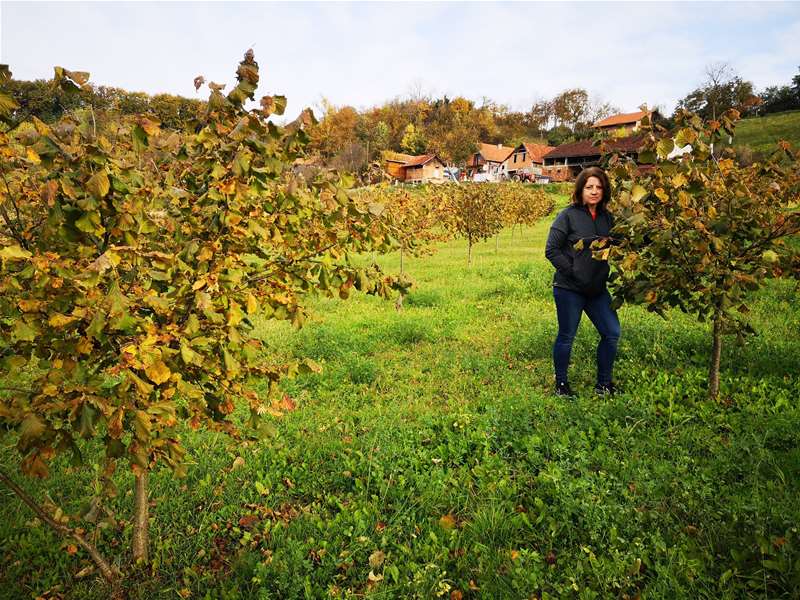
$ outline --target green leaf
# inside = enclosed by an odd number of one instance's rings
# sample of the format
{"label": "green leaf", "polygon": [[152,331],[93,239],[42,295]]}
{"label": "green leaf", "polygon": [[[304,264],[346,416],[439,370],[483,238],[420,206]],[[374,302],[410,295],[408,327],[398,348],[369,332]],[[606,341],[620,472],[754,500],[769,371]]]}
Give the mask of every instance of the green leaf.
{"label": "green leaf", "polygon": [[27,341],[31,342],[35,340],[39,332],[35,327],[30,325],[20,318],[15,323],[11,333],[12,341]]}
{"label": "green leaf", "polygon": [[84,403],[81,410],[81,414],[79,424],[79,434],[85,439],[95,436],[94,424],[97,417],[97,410],[88,403]]}
{"label": "green leaf", "polygon": [[147,134],[141,125],[137,124],[131,132],[133,147],[135,152],[139,153],[143,151],[148,147],[149,143]]}
{"label": "green leaf", "polygon": [[658,142],[657,147],[657,153],[660,158],[666,159],[673,150],[675,146],[674,141],[670,138],[663,138]]}
{"label": "green leaf", "polygon": [[102,227],[100,220],[100,214],[96,211],[90,211],[84,213],[82,217],[75,222],[76,228],[86,233],[100,235],[105,232],[105,228]]}
{"label": "green leaf", "polygon": [[229,353],[227,349],[223,348],[223,357],[225,368],[229,377],[235,377],[241,372],[241,367],[237,360]]}
{"label": "green leaf", "polygon": [[656,162],[656,153],[650,150],[646,150],[638,154],[637,162],[640,164],[652,164]]}

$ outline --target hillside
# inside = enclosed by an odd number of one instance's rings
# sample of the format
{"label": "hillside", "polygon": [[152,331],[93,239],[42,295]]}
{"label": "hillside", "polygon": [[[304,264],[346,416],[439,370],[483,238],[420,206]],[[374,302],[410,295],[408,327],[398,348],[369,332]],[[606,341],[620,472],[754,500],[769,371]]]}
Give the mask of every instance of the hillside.
{"label": "hillside", "polygon": [[774,150],[776,143],[782,139],[789,141],[796,147],[800,146],[800,110],[770,114],[762,117],[753,117],[742,120],[737,126],[734,146],[748,146],[754,151],[767,153]]}

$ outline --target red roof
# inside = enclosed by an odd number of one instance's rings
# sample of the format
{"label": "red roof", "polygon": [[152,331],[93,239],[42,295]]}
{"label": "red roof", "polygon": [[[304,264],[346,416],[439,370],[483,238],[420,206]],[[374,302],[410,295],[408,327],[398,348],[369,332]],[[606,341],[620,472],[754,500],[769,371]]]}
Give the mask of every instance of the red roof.
{"label": "red roof", "polygon": [[[536,163],[542,163],[545,154],[555,149],[556,148],[547,145],[524,142],[521,145],[530,156],[532,161]],[[519,150],[519,146],[514,150]]]}
{"label": "red roof", "polygon": [[[601,152],[599,146],[595,146],[592,139],[586,139],[570,143],[560,145],[553,150],[545,154],[543,158],[562,158],[600,156]],[[642,134],[623,138],[609,140],[606,142],[609,150],[613,150],[627,152],[636,152],[642,144],[643,138]]]}
{"label": "red roof", "polygon": [[630,124],[634,124],[649,114],[650,114],[650,111],[639,111],[637,112],[613,115],[599,121],[594,124],[594,127],[607,127]]}

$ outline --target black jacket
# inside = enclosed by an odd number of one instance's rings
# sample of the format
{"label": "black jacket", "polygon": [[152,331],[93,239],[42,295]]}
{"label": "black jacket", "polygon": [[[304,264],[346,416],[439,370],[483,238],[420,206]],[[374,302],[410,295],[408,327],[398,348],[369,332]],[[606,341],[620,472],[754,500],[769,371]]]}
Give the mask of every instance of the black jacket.
{"label": "black jacket", "polygon": [[[571,205],[560,212],[551,226],[546,245],[545,256],[555,267],[554,286],[578,292],[588,296],[597,296],[605,290],[609,272],[608,262],[595,260],[592,256],[590,245],[593,240],[603,237],[610,237],[610,231],[613,226],[613,217],[607,210],[599,210],[594,221],[586,207]],[[572,246],[582,238],[585,246],[579,252]]]}

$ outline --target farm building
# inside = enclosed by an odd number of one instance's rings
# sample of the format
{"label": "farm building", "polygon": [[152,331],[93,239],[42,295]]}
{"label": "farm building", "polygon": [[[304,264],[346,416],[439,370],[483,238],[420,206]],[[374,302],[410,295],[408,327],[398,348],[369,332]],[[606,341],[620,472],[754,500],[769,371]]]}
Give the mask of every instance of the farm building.
{"label": "farm building", "polygon": [[[583,168],[599,164],[601,154],[599,146],[595,146],[591,138],[561,145],[544,155],[543,175],[549,177],[554,181],[566,181],[574,179]],[[634,158],[638,155],[638,150],[643,140],[642,135],[635,135],[608,141],[609,149],[622,152]]]}
{"label": "farm building", "polygon": [[446,181],[445,163],[434,154],[429,154],[418,156],[409,155],[398,153],[388,153],[385,158],[386,170],[389,175],[399,181],[413,183],[441,183]]}
{"label": "farm building", "polygon": [[643,110],[632,113],[616,114],[596,122],[592,127],[598,130],[612,133],[619,137],[620,136],[629,135],[635,132],[640,128],[642,119],[646,117],[652,118],[659,115],[658,111]]}
{"label": "farm building", "polygon": [[539,176],[543,175],[542,170],[544,163],[544,155],[555,149],[555,147],[539,144],[524,142],[515,148],[513,152],[502,164],[501,170],[506,176],[511,177],[518,174],[523,173],[530,176]]}
{"label": "farm building", "polygon": [[466,166],[467,177],[470,179],[477,179],[491,181],[495,181],[499,179],[504,161],[516,150],[512,147],[507,147],[500,144],[490,144],[480,143],[478,152],[474,153],[468,160]]}

